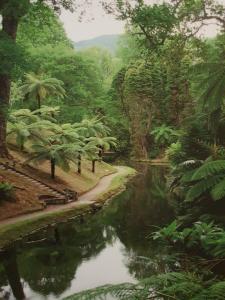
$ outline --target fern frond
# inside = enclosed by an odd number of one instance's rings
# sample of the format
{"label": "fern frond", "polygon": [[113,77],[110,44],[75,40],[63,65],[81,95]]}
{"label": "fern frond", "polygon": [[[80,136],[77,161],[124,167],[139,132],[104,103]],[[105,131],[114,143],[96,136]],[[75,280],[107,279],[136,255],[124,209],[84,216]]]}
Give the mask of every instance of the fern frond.
{"label": "fern frond", "polygon": [[189,189],[188,193],[187,193],[185,201],[187,201],[189,202],[194,200],[200,196],[204,193],[208,191],[221,180],[222,176],[221,175],[217,175],[217,176],[210,177],[200,181],[201,182],[198,182],[193,186]]}
{"label": "fern frond", "polygon": [[225,290],[225,281],[221,281],[221,282],[216,283],[212,285],[212,286],[207,289],[205,289],[191,300],[224,300]]}
{"label": "fern frond", "polygon": [[225,174],[225,160],[217,160],[215,161],[211,161],[204,164],[196,171],[192,177],[192,180],[199,180],[208,176],[212,176],[217,174],[221,172],[224,172]]}
{"label": "fern frond", "polygon": [[223,179],[224,180],[222,180],[214,186],[214,187],[211,192],[211,194],[214,200],[219,200],[225,197],[225,174]]}
{"label": "fern frond", "polygon": [[94,300],[94,299],[98,300],[102,299],[106,299],[105,296],[109,295],[113,295],[118,297],[120,299],[127,299],[133,300],[132,295],[135,291],[136,289],[135,285],[131,283],[123,283],[125,284],[113,285],[107,285],[93,289],[88,290],[75,294],[64,299],[65,300]]}

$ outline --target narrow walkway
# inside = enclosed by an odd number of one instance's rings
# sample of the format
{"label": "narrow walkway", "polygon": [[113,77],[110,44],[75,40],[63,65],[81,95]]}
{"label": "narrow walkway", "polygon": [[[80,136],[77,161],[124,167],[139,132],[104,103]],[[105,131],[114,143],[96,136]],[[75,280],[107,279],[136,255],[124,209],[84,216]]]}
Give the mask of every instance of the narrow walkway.
{"label": "narrow walkway", "polygon": [[116,166],[117,172],[113,174],[103,177],[97,185],[96,187],[95,187],[90,191],[86,193],[79,197],[78,201],[63,205],[49,205],[45,210],[38,212],[31,213],[11,218],[1,221],[0,222],[0,227],[3,225],[7,225],[14,224],[20,221],[24,221],[29,219],[38,217],[46,215],[51,212],[57,212],[67,210],[73,207],[78,207],[82,204],[92,204],[96,197],[102,193],[107,190],[107,189],[110,185],[111,181],[117,176],[123,174],[124,170],[124,167],[120,166]]}

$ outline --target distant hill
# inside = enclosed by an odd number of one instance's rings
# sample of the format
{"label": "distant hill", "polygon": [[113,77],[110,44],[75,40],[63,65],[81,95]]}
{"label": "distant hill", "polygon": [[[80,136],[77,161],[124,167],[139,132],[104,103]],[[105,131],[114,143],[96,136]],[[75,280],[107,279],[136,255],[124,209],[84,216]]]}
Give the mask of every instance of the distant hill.
{"label": "distant hill", "polygon": [[86,48],[97,47],[105,48],[108,50],[113,54],[115,53],[120,35],[104,35],[91,39],[78,42],[74,42],[74,45],[77,50],[88,49]]}

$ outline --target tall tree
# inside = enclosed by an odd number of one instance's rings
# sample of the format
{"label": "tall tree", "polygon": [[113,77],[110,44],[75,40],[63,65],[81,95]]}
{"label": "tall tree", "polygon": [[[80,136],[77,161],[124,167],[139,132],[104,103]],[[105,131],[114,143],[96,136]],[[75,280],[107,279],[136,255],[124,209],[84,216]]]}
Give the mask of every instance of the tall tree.
{"label": "tall tree", "polygon": [[63,87],[63,82],[55,78],[40,78],[42,77],[35,75],[37,74],[26,74],[26,83],[21,87],[22,93],[30,98],[34,97],[37,101],[37,105],[38,109],[41,109],[42,100],[48,96],[54,96],[58,97],[63,98],[65,94],[65,91]]}
{"label": "tall tree", "polygon": [[[17,32],[19,21],[22,16],[27,13],[29,6],[29,0],[23,0],[19,1],[13,0],[8,1],[6,0],[2,0],[0,3],[0,13],[2,17],[2,28],[0,32],[0,43],[1,45],[5,43],[9,46],[3,50],[3,54],[8,51],[15,51],[15,44]],[[5,157],[9,156],[6,144],[6,126],[7,120],[6,116],[9,103],[10,92],[11,78],[11,73],[14,66],[10,61],[6,61],[8,69],[4,70],[1,66],[0,71],[0,156]],[[8,56],[5,57],[8,58]]]}
{"label": "tall tree", "polygon": [[45,1],[39,0],[35,2],[28,0],[0,0],[0,14],[2,18],[2,28],[0,32],[0,45],[7,45],[7,47],[3,47],[3,55],[7,58],[3,61],[6,66],[10,66],[8,70],[4,70],[1,64],[0,73],[0,157],[8,157],[9,155],[6,144],[6,137],[7,115],[7,111],[9,106],[9,102],[11,81],[12,71],[15,66],[15,63],[12,63],[11,58],[7,53],[15,51],[16,45],[16,40],[19,22],[24,15],[26,15],[30,8],[37,3],[46,4],[52,7],[55,11],[60,11],[60,7],[67,9],[73,10],[75,4],[79,4],[79,0],[75,1],[71,0],[47,0]]}

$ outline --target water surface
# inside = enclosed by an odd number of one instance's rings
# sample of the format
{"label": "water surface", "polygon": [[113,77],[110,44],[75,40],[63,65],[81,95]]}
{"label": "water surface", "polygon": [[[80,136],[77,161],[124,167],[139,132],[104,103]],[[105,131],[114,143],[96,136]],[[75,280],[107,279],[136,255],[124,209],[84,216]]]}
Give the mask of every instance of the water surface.
{"label": "water surface", "polygon": [[25,294],[26,299],[49,300],[61,299],[76,292],[106,284],[128,282],[135,282],[139,279],[169,270],[170,267],[164,258],[167,256],[167,250],[149,238],[149,234],[156,230],[156,226],[163,226],[171,221],[173,214],[167,195],[165,186],[167,169],[163,167],[147,167],[143,165],[138,165],[141,172],[128,186],[126,191],[111,201],[109,205],[100,212],[88,218],[83,222],[76,221],[59,225],[57,234],[51,229],[32,236],[29,240],[42,240],[36,243],[28,243],[24,241],[23,246],[16,249],[11,249],[1,257],[0,268],[0,299],[22,299]]}

